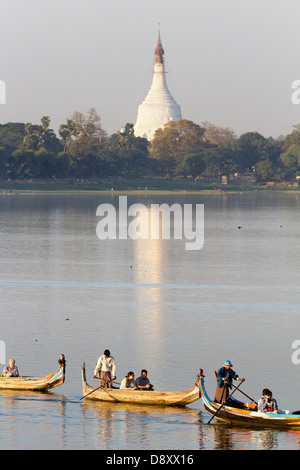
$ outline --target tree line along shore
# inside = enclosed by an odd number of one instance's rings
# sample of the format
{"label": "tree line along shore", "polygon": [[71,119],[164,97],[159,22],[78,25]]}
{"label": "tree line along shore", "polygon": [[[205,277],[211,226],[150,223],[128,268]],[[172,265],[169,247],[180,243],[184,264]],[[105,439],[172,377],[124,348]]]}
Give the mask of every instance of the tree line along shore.
{"label": "tree line along shore", "polygon": [[257,132],[247,132],[238,137],[231,129],[218,127],[208,122],[199,125],[189,120],[170,121],[162,129],[158,129],[150,142],[146,139],[135,136],[133,124],[127,123],[124,128],[110,136],[103,130],[100,117],[93,107],[85,114],[76,111],[71,118],[59,126],[58,137],[50,127],[50,116],[43,116],[39,124],[23,123],[8,123],[0,125],[0,179],[2,188],[31,186],[39,188],[42,184],[44,189],[56,187],[63,189],[75,187],[105,190],[161,190],[165,189],[200,190],[251,188],[289,188],[296,189],[300,180],[300,124],[296,124],[288,135],[276,138],[264,136]]}

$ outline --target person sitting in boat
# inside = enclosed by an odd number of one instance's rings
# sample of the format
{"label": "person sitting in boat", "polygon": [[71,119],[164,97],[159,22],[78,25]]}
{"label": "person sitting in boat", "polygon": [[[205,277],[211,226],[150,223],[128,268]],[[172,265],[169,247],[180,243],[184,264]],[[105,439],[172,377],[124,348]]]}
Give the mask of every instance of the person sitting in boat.
{"label": "person sitting in boat", "polygon": [[262,397],[258,402],[258,411],[265,412],[279,413],[278,412],[278,407],[277,402],[272,396],[272,392],[268,389],[264,389],[262,392]]}
{"label": "person sitting in boat", "polygon": [[112,381],[116,379],[116,367],[114,358],[110,355],[110,351],[106,348],[103,355],[99,357],[94,372],[93,378],[100,378],[99,383],[106,388],[112,388]]}
{"label": "person sitting in boat", "polygon": [[122,381],[120,385],[120,389],[124,389],[133,388],[135,387],[134,373],[131,371],[128,372],[128,373]]}
{"label": "person sitting in boat", "polygon": [[3,375],[6,377],[19,377],[19,374],[18,369],[15,365],[15,360],[11,358],[10,360],[9,358],[9,363],[7,367],[6,365],[3,371]]}
{"label": "person sitting in boat", "polygon": [[238,374],[232,369],[232,365],[230,361],[226,360],[218,371],[217,374],[217,387],[215,395],[215,402],[220,403],[226,403],[229,396],[229,391],[232,387],[232,379],[242,381],[246,380],[243,378],[239,378]]}
{"label": "person sitting in boat", "polygon": [[142,369],[141,372],[141,376],[136,379],[135,384],[135,390],[153,390],[153,384],[152,386],[147,376],[148,373],[146,369]]}

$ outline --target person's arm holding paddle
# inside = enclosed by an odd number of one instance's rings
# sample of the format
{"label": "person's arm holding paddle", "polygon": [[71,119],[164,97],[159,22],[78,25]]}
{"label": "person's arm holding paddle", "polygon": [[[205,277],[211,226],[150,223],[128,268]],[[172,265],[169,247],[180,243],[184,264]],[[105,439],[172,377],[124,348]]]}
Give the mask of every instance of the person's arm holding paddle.
{"label": "person's arm holding paddle", "polygon": [[111,387],[111,382],[116,379],[116,367],[114,358],[110,355],[110,351],[109,350],[105,350],[103,355],[99,357],[94,372],[93,378],[99,378],[99,384],[105,384],[105,380],[107,383],[107,387],[108,385],[110,389]]}
{"label": "person's arm holding paddle", "polygon": [[232,365],[231,361],[227,360],[223,364],[216,374],[217,383],[217,387],[215,395],[215,402],[226,403],[229,396],[229,390],[232,386],[232,380],[238,380],[242,382],[246,379],[240,378],[236,372],[232,369]]}

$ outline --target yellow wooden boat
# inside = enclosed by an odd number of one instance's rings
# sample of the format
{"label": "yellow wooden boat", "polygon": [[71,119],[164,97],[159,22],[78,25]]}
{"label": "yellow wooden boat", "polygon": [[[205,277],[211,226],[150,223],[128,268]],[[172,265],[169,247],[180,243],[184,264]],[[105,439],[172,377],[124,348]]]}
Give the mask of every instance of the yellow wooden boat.
{"label": "yellow wooden boat", "polygon": [[66,364],[65,357],[61,353],[59,361],[59,367],[56,372],[47,375],[42,377],[32,377],[28,376],[12,377],[8,377],[0,376],[0,389],[15,390],[42,391],[48,390],[63,384],[65,380],[65,374]]}
{"label": "yellow wooden boat", "polygon": [[144,391],[129,389],[105,388],[95,388],[88,385],[86,381],[86,377],[85,364],[83,364],[82,371],[82,386],[83,398],[107,402],[122,403],[145,405],[166,406],[176,406],[181,407],[194,402],[200,398],[199,387],[200,376],[198,376],[195,385],[187,391]]}
{"label": "yellow wooden boat", "polygon": [[232,397],[230,399],[229,403],[225,405],[212,401],[207,394],[204,383],[204,377],[203,370],[200,368],[200,390],[204,408],[211,416],[209,423],[212,419],[233,425],[237,425],[259,427],[291,428],[296,427],[299,429],[300,425],[300,411],[293,412],[284,410],[279,410],[278,414],[270,412],[261,412],[257,410],[257,405],[253,403],[246,403],[239,401]]}

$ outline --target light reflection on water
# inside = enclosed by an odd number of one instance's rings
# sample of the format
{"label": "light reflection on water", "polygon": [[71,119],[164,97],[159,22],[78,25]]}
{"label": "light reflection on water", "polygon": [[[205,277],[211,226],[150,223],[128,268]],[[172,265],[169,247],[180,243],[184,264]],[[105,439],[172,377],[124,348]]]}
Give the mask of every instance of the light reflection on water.
{"label": "light reflection on water", "polygon": [[[66,383],[55,391],[43,394],[0,391],[0,448],[169,449],[299,449],[299,431],[256,430],[236,428],[218,424],[207,425],[209,418],[199,401],[183,409],[166,409],[103,404],[81,399],[81,365],[86,361],[89,384],[93,385],[92,372],[98,356],[108,347],[117,360],[117,375],[119,382],[130,369],[137,374],[145,366],[156,389],[183,390],[192,387],[199,368],[204,368],[208,393],[213,396],[215,385],[213,372],[226,359],[230,359],[239,375],[247,377],[243,390],[258,399],[264,387],[270,387],[282,408],[299,409],[300,385],[294,380],[298,370],[291,360],[291,344],[297,337],[299,329],[299,252],[299,193],[253,193],[229,195],[131,196],[130,202],[160,202],[205,203],[205,240],[203,249],[197,252],[186,252],[182,240],[150,241],[111,240],[101,243],[96,236],[96,208],[107,197],[98,195],[60,195],[6,196],[0,199],[0,282],[1,340],[6,343],[7,356],[14,356],[22,375],[42,375],[56,370],[59,353],[65,353],[67,361]],[[109,202],[117,202],[116,196],[108,195]]]}

